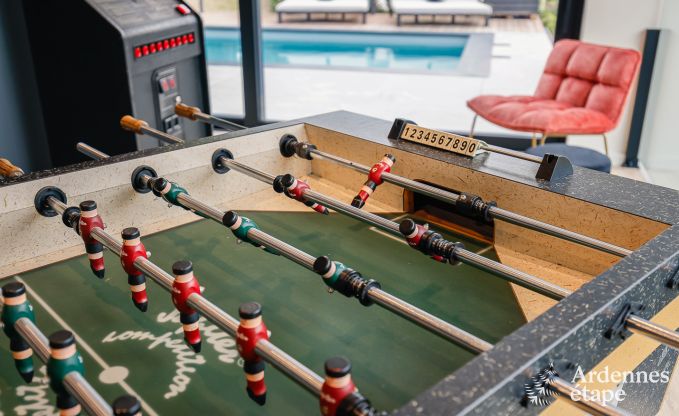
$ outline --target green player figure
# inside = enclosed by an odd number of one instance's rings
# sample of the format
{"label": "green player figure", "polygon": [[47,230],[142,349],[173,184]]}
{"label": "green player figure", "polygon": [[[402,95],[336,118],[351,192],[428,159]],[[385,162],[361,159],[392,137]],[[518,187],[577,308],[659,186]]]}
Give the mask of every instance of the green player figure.
{"label": "green player figure", "polygon": [[66,375],[74,371],[84,375],[84,371],[83,360],[76,348],[74,335],[70,331],[62,330],[56,332],[49,336],[50,356],[47,363],[47,371],[50,381],[50,386],[57,395],[57,407],[60,411],[60,416],[71,416],[78,415],[81,411],[81,406],[68,392],[65,387],[63,382]]}
{"label": "green player figure", "polygon": [[233,234],[241,241],[246,242],[258,248],[260,248],[272,254],[279,255],[279,254],[276,250],[260,244],[250,239],[248,235],[249,230],[254,229],[259,229],[256,223],[249,218],[240,216],[234,211],[227,211],[223,217],[222,222],[226,227],[230,228]]}
{"label": "green player figure", "polygon": [[162,198],[167,202],[172,205],[178,206],[190,211],[204,218],[209,218],[202,214],[186,207],[178,200],[178,196],[181,194],[189,195],[186,190],[175,183],[162,178],[155,178],[152,183],[152,190],[154,194]]}
{"label": "green player figure", "polygon": [[20,318],[25,318],[35,323],[35,319],[32,306],[27,299],[25,287],[22,283],[16,282],[6,284],[2,287],[3,305],[2,312],[0,317],[4,326],[4,332],[10,339],[10,348],[15,365],[21,376],[27,383],[31,383],[34,373],[34,369],[32,357],[33,352],[28,344],[15,329],[14,325]]}

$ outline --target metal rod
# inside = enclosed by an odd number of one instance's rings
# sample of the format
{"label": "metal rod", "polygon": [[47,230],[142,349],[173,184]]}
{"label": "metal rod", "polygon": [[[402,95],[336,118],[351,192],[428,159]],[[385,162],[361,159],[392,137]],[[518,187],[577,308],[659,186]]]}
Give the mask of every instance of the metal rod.
{"label": "metal rod", "polygon": [[322,386],[324,381],[321,377],[304,367],[290,356],[267,340],[262,340],[257,343],[256,348],[257,353],[273,365],[293,379],[299,384],[307,389],[311,393],[320,397]]}
{"label": "metal rod", "polygon": [[219,118],[215,117],[211,115],[200,112],[200,113],[195,114],[195,118],[205,123],[213,125],[229,131],[244,129],[247,127]]}
{"label": "metal rod", "polygon": [[148,135],[168,144],[173,144],[184,143],[185,141],[175,136],[147,126],[142,124],[139,129],[142,134]]}
{"label": "metal rod", "polygon": [[508,149],[492,145],[484,144],[481,149],[496,153],[502,154],[513,157],[537,163],[541,163],[543,159],[542,157],[531,155],[527,153]]}
{"label": "metal rod", "polygon": [[[490,346],[492,345],[462,330],[447,322],[379,289],[370,289],[368,295],[375,303],[407,319],[429,331],[470,351],[478,353],[482,351],[479,346]],[[305,252],[256,228],[250,228],[246,235],[254,242],[277,251],[284,257],[312,271],[316,258]],[[204,214],[221,224],[224,213],[186,194],[180,193],[177,198],[181,202],[198,213]],[[367,213],[358,210],[362,215]]]}
{"label": "metal rod", "polygon": [[102,396],[97,393],[94,389],[87,381],[82,374],[72,371],[65,376],[63,381],[66,388],[71,395],[81,404],[83,408],[89,415],[96,416],[109,416],[113,414],[113,411],[110,405],[106,402]]}
{"label": "metal rod", "polygon": [[[63,382],[68,391],[82,406],[87,413],[94,416],[109,416],[113,414],[111,407],[80,373],[73,371],[65,375]],[[14,326],[17,331],[28,344],[42,362],[47,364],[50,356],[49,341],[36,325],[29,318],[21,318],[16,321]]]}
{"label": "metal rod", "polygon": [[236,123],[213,116],[209,114],[203,113],[202,111],[198,111],[193,113],[193,118],[204,123],[213,125],[229,131],[245,129],[246,127]]}
{"label": "metal rod", "polygon": [[[313,394],[319,397],[323,382],[323,379],[315,373],[301,364],[267,340],[260,340],[256,346],[256,351],[267,361],[295,380],[299,384]],[[217,326],[234,337],[239,326],[239,322],[212,303],[203,297],[197,294],[193,294],[188,298],[188,302],[191,306],[200,311]]]}
{"label": "metal rod", "polygon": [[[368,290],[368,297],[377,304],[405,318],[431,332],[472,352],[479,353],[491,348],[491,344],[466,332],[459,328],[380,289],[375,288]],[[278,250],[287,258],[313,271],[313,265],[316,258],[258,229],[250,229],[247,236],[254,241],[265,246]]]}
{"label": "metal rod", "polygon": [[[585,391],[580,389],[574,385],[559,377],[552,377],[549,381],[549,387],[558,392],[574,406],[591,414],[603,416],[630,416],[631,414],[624,410],[595,400]],[[578,400],[573,399],[578,395]]]}
{"label": "metal rod", "polygon": [[[273,344],[267,341],[260,341],[256,347],[258,352],[262,350],[262,357],[270,361],[269,362],[307,390],[319,397],[321,387],[323,383],[323,379],[311,370],[292,358]],[[188,298],[189,304],[197,310],[210,321],[235,338],[239,322],[234,318],[200,295],[195,293]],[[137,257],[134,263],[137,268],[169,292],[172,292],[173,277],[149,260],[142,257]],[[93,228],[90,233],[94,238],[119,256],[122,250],[122,244],[117,241],[109,234],[100,228]],[[62,213],[66,205],[50,196],[47,201],[55,210],[60,209]]]}
{"label": "metal rod", "polygon": [[492,348],[491,344],[457,327],[403,301],[396,297],[376,288],[371,288],[368,293],[369,297],[377,304],[441,336],[446,339],[453,341],[456,345],[460,346],[473,353],[481,353],[487,351]]}
{"label": "metal rod", "polygon": [[560,300],[572,294],[571,291],[545,280],[492,260],[467,250],[455,250],[455,254],[457,258],[464,263],[469,264],[503,278],[508,281],[516,284],[556,300]]}
{"label": "metal rod", "polygon": [[[292,379],[317,396],[320,394],[320,387],[323,383],[322,378],[306,367],[293,359],[274,345],[267,341],[262,347],[265,352],[273,351],[268,358],[272,359],[270,363],[281,370]],[[189,304],[197,310],[210,321],[235,338],[239,322],[228,314],[201,295],[195,293],[188,298]],[[172,292],[172,285],[174,278],[152,262],[142,257],[137,257],[134,263],[136,267],[169,292]],[[100,242],[119,255],[123,246],[116,241],[107,233],[99,228],[94,228],[90,233]],[[306,385],[303,380],[320,380],[320,385]],[[281,357],[287,357],[287,362],[275,362]],[[262,342],[257,343],[258,352]]]}
{"label": "metal rod", "polygon": [[[455,253],[461,262],[486,271],[518,285],[532,290],[556,300],[560,300],[569,295],[571,292],[545,280],[483,257],[464,249],[456,249]],[[334,210],[382,229],[399,237],[403,237],[399,229],[399,224],[383,217],[362,210],[310,189],[305,189],[303,195],[306,199],[333,209]],[[228,167],[237,166],[236,170],[246,173],[255,170],[258,174],[249,175],[263,181],[270,182],[259,177],[259,173],[268,178],[274,178],[273,176],[256,170],[236,161]],[[222,163],[235,161],[222,157]]]}
{"label": "metal rod", "polygon": [[175,113],[179,116],[187,118],[194,121],[198,121],[216,126],[229,131],[245,129],[246,127],[236,123],[225,120],[203,112],[200,108],[187,105],[183,103],[177,103],[175,106]]}
{"label": "metal rod", "polygon": [[491,207],[488,212],[492,217],[539,232],[596,249],[615,255],[622,257],[632,254],[634,251],[590,237],[559,227],[555,226],[497,207]]}
{"label": "metal rod", "polygon": [[97,240],[120,258],[122,251],[122,244],[115,240],[110,234],[106,232],[100,228],[96,227],[91,230],[90,234]]}
{"label": "metal rod", "polygon": [[679,333],[663,326],[657,324],[633,314],[630,314],[626,321],[626,327],[631,331],[645,336],[676,349],[679,349]]}
{"label": "metal rod", "polygon": [[109,155],[87,144],[82,142],[77,142],[76,149],[83,154],[91,158],[96,160],[100,160],[105,159],[110,157]]}
{"label": "metal rod", "polygon": [[63,214],[63,213],[67,207],[64,203],[55,198],[50,196],[51,197],[48,197],[46,201],[51,208],[56,211],[59,215]]}
{"label": "metal rod", "polygon": [[[491,273],[511,282],[549,297],[556,300],[560,300],[572,293],[557,285],[498,262],[489,259],[464,249],[458,249],[454,252],[461,262]],[[380,216],[362,210],[311,190],[306,189],[303,196],[314,202],[322,204],[335,210],[385,230],[399,237],[403,237],[399,229],[399,224]]]}
{"label": "metal rod", "polygon": [[224,211],[219,210],[200,201],[185,193],[179,193],[177,196],[177,200],[183,205],[195,211],[203,214],[217,222],[221,223],[224,216]]}
{"label": "metal rod", "polygon": [[336,211],[362,221],[396,235],[402,237],[397,223],[375,214],[371,213],[341,202],[333,198],[309,189],[304,191],[304,197],[311,201],[325,206],[331,208]]}
{"label": "metal rod", "polygon": [[[256,350],[263,358],[281,371],[308,391],[318,397],[320,396],[323,380],[321,377],[305,366],[288,355],[269,341],[265,340],[260,340],[256,345]],[[201,313],[210,321],[235,338],[239,322],[201,295],[194,293],[187,300],[190,305]]]}
{"label": "metal rod", "polygon": [[254,228],[250,228],[247,233],[248,237],[257,243],[280,252],[283,256],[308,269],[314,271],[313,266],[316,258],[311,255],[264,232]]}
{"label": "metal rod", "polygon": [[46,363],[50,355],[50,351],[48,339],[30,319],[26,318],[19,318],[15,323],[14,327],[21,336],[29,345],[43,363]]}
{"label": "metal rod", "polygon": [[235,160],[227,158],[222,156],[220,159],[221,163],[230,168],[266,183],[273,184],[275,176],[241,163]]}
{"label": "metal rod", "polygon": [[[633,251],[594,238],[540,221],[496,207],[490,207],[489,214],[494,218],[498,219],[555,237],[596,249],[622,257],[629,255]],[[406,178],[386,171],[381,177],[384,181],[432,198],[455,205],[459,199],[459,194],[451,192]],[[370,167],[312,148],[309,152],[320,159],[330,161],[366,174],[370,173]],[[531,157],[535,157],[530,155],[505,149],[498,148],[507,154],[514,153]]]}

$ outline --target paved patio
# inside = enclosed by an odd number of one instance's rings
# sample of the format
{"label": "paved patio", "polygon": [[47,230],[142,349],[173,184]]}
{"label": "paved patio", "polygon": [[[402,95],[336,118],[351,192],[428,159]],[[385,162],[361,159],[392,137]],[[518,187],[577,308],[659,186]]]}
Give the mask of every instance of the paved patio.
{"label": "paved patio", "polygon": [[[264,9],[262,17],[263,28],[272,27],[374,31],[459,33],[488,32],[494,34],[490,74],[487,78],[439,74],[400,73],[371,71],[272,67],[265,68],[265,110],[267,119],[282,120],[343,109],[387,119],[406,117],[435,128],[469,130],[473,114],[466,106],[466,100],[483,93],[510,94],[529,94],[533,92],[551,47],[551,41],[537,16],[527,19],[495,18],[490,20],[489,26],[483,26],[481,18],[457,18],[456,24],[444,23],[395,26],[394,18],[385,13],[369,15],[367,25],[360,24],[358,18],[352,21],[307,21],[302,17],[286,17],[284,24],[279,24],[275,14]],[[233,66],[212,65],[209,69],[212,107],[215,113],[238,115],[243,113],[241,68]],[[206,26],[221,26],[234,27],[238,25],[237,12],[210,12],[203,15]],[[477,132],[499,132],[504,130],[485,122],[478,122]]]}

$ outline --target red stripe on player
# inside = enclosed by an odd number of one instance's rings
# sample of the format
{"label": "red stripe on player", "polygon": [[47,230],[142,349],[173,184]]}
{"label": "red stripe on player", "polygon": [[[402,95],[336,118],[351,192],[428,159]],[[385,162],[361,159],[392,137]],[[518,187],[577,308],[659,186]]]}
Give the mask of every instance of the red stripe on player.
{"label": "red stripe on player", "polygon": [[195,293],[201,294],[199,282],[193,272],[192,262],[186,260],[173,263],[173,272],[175,276],[172,287],[172,300],[176,308],[180,313],[180,319],[184,333],[185,342],[198,354],[201,350],[201,336],[198,322],[200,318],[200,314],[187,304],[188,298]]}
{"label": "red stripe on player", "polygon": [[136,268],[134,263],[136,259],[140,257],[147,258],[147,252],[140,239],[140,233],[138,229],[134,227],[123,229],[122,233],[123,243],[120,258],[122,266],[125,271],[128,275],[128,284],[130,288],[132,300],[135,306],[140,310],[144,312],[148,309],[148,299],[146,289],[146,280],[144,274]]}
{"label": "red stripe on player", "polygon": [[98,215],[96,202],[92,201],[84,201],[80,203],[80,216],[78,224],[78,232],[84,242],[91,269],[98,278],[103,278],[105,274],[105,268],[103,254],[103,245],[91,236],[91,231],[96,228],[104,229],[104,224],[102,218]]}
{"label": "red stripe on player", "polygon": [[325,370],[326,376],[321,390],[320,399],[320,408],[322,416],[336,416],[338,407],[346,397],[357,391],[357,389],[351,377],[351,365],[347,359],[340,357],[335,357],[325,361]]}
{"label": "red stripe on player", "polygon": [[250,398],[260,405],[265,404],[266,398],[266,385],[264,379],[264,371],[265,365],[261,358],[256,352],[256,345],[261,340],[269,340],[268,332],[261,316],[262,308],[258,303],[253,302],[249,302],[241,305],[239,309],[240,323],[237,332],[236,342],[239,353],[245,362],[244,369],[246,374],[247,386],[246,390]]}
{"label": "red stripe on player", "polygon": [[[405,226],[400,228],[410,246],[415,249],[420,250],[420,243],[423,236],[428,230],[425,226],[412,222],[412,226],[408,221],[408,225],[414,228],[409,229],[405,229]],[[446,263],[446,259],[439,255],[434,255],[430,256],[433,260],[440,262]]]}
{"label": "red stripe on player", "polygon": [[390,154],[385,154],[383,158],[371,168],[366,182],[352,202],[352,206],[358,208],[362,208],[365,204],[367,200],[379,185],[383,184],[382,174],[386,172],[390,172],[391,168],[395,162],[395,157]]}
{"label": "red stripe on player", "polygon": [[281,176],[278,176],[274,181],[274,190],[279,193],[283,192],[286,196],[299,201],[310,207],[315,211],[322,214],[326,215],[330,212],[325,206],[309,201],[304,196],[305,190],[310,190],[310,186],[305,182],[296,178],[289,174]]}

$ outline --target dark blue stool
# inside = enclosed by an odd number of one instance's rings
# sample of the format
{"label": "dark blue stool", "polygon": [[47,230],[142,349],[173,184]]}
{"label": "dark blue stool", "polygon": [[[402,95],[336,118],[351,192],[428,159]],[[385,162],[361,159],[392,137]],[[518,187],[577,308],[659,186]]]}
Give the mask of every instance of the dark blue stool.
{"label": "dark blue stool", "polygon": [[611,161],[607,156],[592,149],[575,146],[571,146],[564,143],[546,143],[546,144],[530,148],[524,152],[538,156],[544,156],[544,154],[552,154],[567,157],[571,162],[574,165],[604,172],[610,173],[611,167]]}

